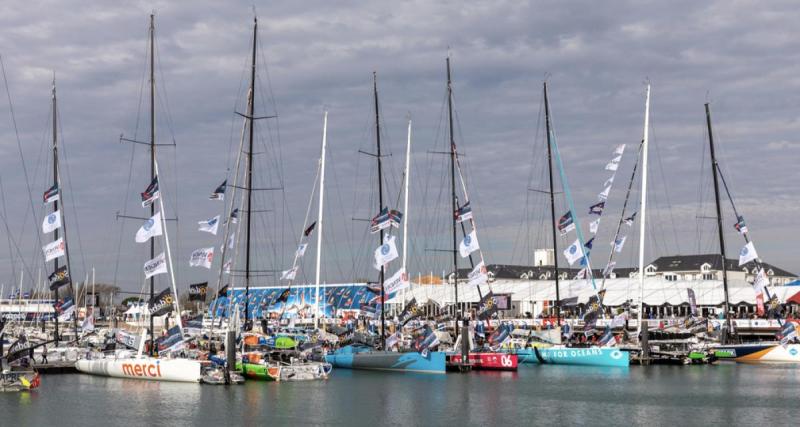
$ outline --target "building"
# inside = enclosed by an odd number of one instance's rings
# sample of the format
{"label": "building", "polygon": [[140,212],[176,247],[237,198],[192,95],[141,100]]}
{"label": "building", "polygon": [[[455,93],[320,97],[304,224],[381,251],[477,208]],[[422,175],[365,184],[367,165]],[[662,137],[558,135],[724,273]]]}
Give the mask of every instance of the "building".
{"label": "building", "polygon": [[[703,255],[691,255],[669,256],[660,257],[646,266],[645,271],[646,276],[654,276],[663,278],[668,281],[675,281],[684,280],[688,281],[697,280],[722,280],[722,271],[721,256],[714,254],[707,254]],[[728,279],[752,282],[757,272],[756,264],[752,261],[739,268],[738,260],[726,259],[726,267]],[[766,263],[762,263],[771,285],[776,286],[782,286],[797,279],[798,275]]]}

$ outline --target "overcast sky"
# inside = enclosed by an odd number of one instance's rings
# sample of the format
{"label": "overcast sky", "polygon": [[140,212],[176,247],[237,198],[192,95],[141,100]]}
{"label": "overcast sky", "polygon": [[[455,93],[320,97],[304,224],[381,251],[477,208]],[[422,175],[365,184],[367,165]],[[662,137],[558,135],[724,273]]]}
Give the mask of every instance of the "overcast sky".
{"label": "overcast sky", "polygon": [[[545,199],[527,190],[546,186],[540,116],[542,82],[547,78],[556,133],[577,212],[585,228],[588,210],[609,174],[603,168],[617,144],[628,144],[598,240],[611,240],[643,127],[645,82],[652,83],[650,175],[647,257],[717,251],[715,222],[697,217],[713,215],[703,103],[711,102],[718,156],[737,205],[763,260],[794,272],[800,271],[798,201],[800,50],[796,25],[800,17],[793,2],[579,2],[539,1],[368,2],[278,1],[255,5],[259,18],[259,111],[280,116],[258,124],[263,151],[257,183],[282,186],[285,191],[257,197],[266,218],[254,222],[256,265],[264,270],[289,268],[314,182],[321,141],[323,109],[329,111],[328,141],[330,149],[322,281],[335,282],[375,277],[367,261],[377,239],[364,232],[367,223],[351,220],[375,215],[373,159],[357,152],[374,150],[372,72],[378,73],[383,131],[389,205],[397,201],[405,155],[406,117],[413,118],[412,219],[409,270],[440,273],[452,265],[435,250],[432,236],[449,230],[432,230],[431,210],[448,204],[443,188],[446,158],[429,152],[444,148],[445,57],[451,55],[458,122],[456,134],[487,264],[530,261],[532,248],[547,245],[539,226],[546,211]],[[179,230],[170,229],[179,287],[204,279],[216,284],[216,272],[187,266],[192,249],[220,244],[220,238],[196,231],[196,221],[222,213],[222,203],[207,200],[209,192],[224,179],[234,160],[242,120],[232,113],[241,108],[252,39],[252,3],[193,0],[161,2],[4,1],[0,7],[0,45],[25,163],[24,169],[5,92],[0,103],[0,165],[6,218],[14,243],[0,243],[0,273],[6,288],[17,282],[24,261],[26,285],[42,264],[37,233],[42,217],[41,195],[49,181],[50,90],[54,71],[57,79],[68,229],[73,277],[95,267],[99,282],[117,281],[124,289],[139,290],[148,248],[132,239],[141,221],[116,219],[117,212],[145,216],[136,201],[150,175],[146,150],[119,143],[119,134],[147,141],[146,97],[140,105],[149,12],[156,11],[159,99],[158,142],[178,145],[159,149],[168,216],[179,215]],[[744,242],[731,226],[735,221],[728,199],[723,199],[728,256],[735,258]],[[639,235],[632,230],[619,264],[634,264]],[[301,269],[304,280],[313,280],[313,244]],[[592,264],[601,269],[611,247],[604,242]],[[32,215],[24,173],[28,174],[35,209]],[[256,284],[273,284],[265,275]]]}

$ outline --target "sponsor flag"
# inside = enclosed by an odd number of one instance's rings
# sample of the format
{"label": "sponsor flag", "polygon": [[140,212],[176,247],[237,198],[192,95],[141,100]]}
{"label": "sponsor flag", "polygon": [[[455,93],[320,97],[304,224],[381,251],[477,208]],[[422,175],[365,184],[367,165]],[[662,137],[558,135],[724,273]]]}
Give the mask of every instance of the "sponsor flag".
{"label": "sponsor flag", "polygon": [[137,232],[134,240],[138,243],[142,243],[146,242],[151,238],[157,236],[161,236],[163,233],[161,219],[161,212],[158,212],[153,216],[144,222],[144,223]]}
{"label": "sponsor flag", "polygon": [[497,305],[497,301],[492,292],[491,291],[484,295],[481,299],[478,306],[476,311],[476,315],[479,320],[486,320],[491,319],[492,315],[496,313],[498,309]]}
{"label": "sponsor flag", "polygon": [[405,307],[398,317],[398,322],[401,327],[411,320],[422,315],[422,311],[417,303],[416,298],[412,298],[405,306]]}
{"label": "sponsor flag", "polygon": [[205,301],[206,299],[207,290],[208,286],[208,282],[201,282],[203,283],[190,284],[189,289],[189,301]]}
{"label": "sponsor flag", "polygon": [[219,298],[226,297],[228,291],[229,285],[225,284],[227,285],[224,286],[220,289],[219,290],[217,294],[217,298]]}
{"label": "sponsor flag", "polygon": [[624,244],[626,239],[626,236],[622,236],[615,239],[616,240],[612,243],[615,252],[620,253],[623,249]]}
{"label": "sponsor flag", "polygon": [[386,347],[388,349],[390,349],[397,345],[401,338],[401,334],[398,330],[398,332],[391,334],[387,337],[385,341]]}
{"label": "sponsor flag", "polygon": [[299,258],[303,257],[306,251],[308,244],[309,243],[301,243],[296,251],[295,257]]}
{"label": "sponsor flag", "polygon": [[570,231],[574,230],[575,226],[571,211],[569,211],[560,217],[558,223],[558,229],[563,236]]}
{"label": "sponsor flag", "polygon": [[382,245],[375,249],[374,254],[375,263],[374,267],[379,270],[386,264],[399,257],[395,242],[397,237],[388,234],[384,236],[384,242]]}
{"label": "sponsor flag", "polygon": [[631,216],[626,218],[623,220],[626,225],[631,226],[633,225],[637,212],[634,212]]}
{"label": "sponsor flag", "polygon": [[477,321],[475,328],[475,335],[485,338],[485,329],[484,322],[482,321]]}
{"label": "sponsor flag", "polygon": [[173,311],[174,297],[169,287],[156,295],[148,301],[147,305],[148,311],[151,316],[160,316],[169,313]]}
{"label": "sponsor flag", "polygon": [[622,157],[621,155],[618,155],[612,159],[606,166],[605,169],[611,171],[617,171],[619,163],[620,162]]}
{"label": "sponsor flag", "polygon": [[49,233],[61,227],[62,223],[60,211],[55,211],[45,216],[42,225],[42,229],[45,234]]}
{"label": "sponsor flag", "polygon": [[208,247],[204,248],[200,248],[195,250],[191,253],[189,262],[190,266],[195,267],[202,267],[210,269],[213,261],[214,251],[214,247]]}
{"label": "sponsor flag", "polygon": [[599,228],[600,220],[600,218],[597,218],[597,219],[591,222],[589,227],[592,234],[596,234]]}
{"label": "sponsor flag", "polygon": [[458,208],[454,214],[455,219],[458,224],[464,221],[472,219],[473,215],[469,200],[464,205]]}
{"label": "sponsor flag", "polygon": [[513,330],[513,326],[507,323],[502,323],[495,330],[487,339],[487,343],[492,351],[498,351],[503,345],[511,340],[511,331]]}
{"label": "sponsor flag", "polygon": [[615,267],[616,263],[616,261],[610,261],[604,269],[603,272],[603,276],[606,277],[610,277]]}
{"label": "sponsor flag", "polygon": [[776,295],[773,295],[768,302],[767,307],[767,317],[770,319],[774,318],[779,317],[783,310],[783,306]]}
{"label": "sponsor flag", "polygon": [[407,272],[404,268],[401,268],[396,272],[389,278],[384,281],[384,294],[388,296],[388,295],[392,294],[409,286],[410,284]]}
{"label": "sponsor flag", "polygon": [[209,199],[214,200],[224,200],[224,196],[226,188],[227,183],[227,179],[223,181],[223,183],[218,186],[210,196]]}
{"label": "sponsor flag", "polygon": [[587,272],[587,268],[582,268],[577,274],[574,279],[577,280],[581,280],[586,278]]}
{"label": "sponsor flag", "polygon": [[57,258],[65,255],[65,245],[64,241],[62,237],[46,245],[42,248],[45,258],[45,262],[47,262]]}
{"label": "sponsor flag", "polygon": [[167,265],[164,251],[162,252],[154,258],[148,261],[144,265],[144,271],[146,279],[159,274],[167,273]]}
{"label": "sponsor flag", "polygon": [[584,252],[582,246],[577,238],[574,243],[567,248],[563,253],[567,260],[570,265],[574,264],[578,260],[584,256]]}
{"label": "sponsor flag", "polygon": [[47,277],[50,283],[50,290],[54,291],[58,289],[63,286],[70,284],[71,282],[70,276],[66,265],[63,265],[56,270],[51,274]]}
{"label": "sponsor flag", "polygon": [[607,200],[611,189],[611,185],[607,185],[602,192],[598,194],[598,201],[603,202]]}
{"label": "sponsor flag", "polygon": [[385,207],[380,212],[380,213],[371,220],[371,225],[370,229],[371,233],[375,233],[379,231],[390,227],[394,227],[398,228],[402,217],[402,213],[396,210],[390,210]]}
{"label": "sponsor flag", "polygon": [[737,222],[738,223],[734,224],[734,227],[739,233],[744,235],[744,234],[748,233],[748,230],[744,220],[743,216],[738,216],[737,218]]}
{"label": "sponsor flag", "polygon": [[90,307],[82,323],[81,328],[83,333],[93,332],[95,329],[93,311],[91,307]]}
{"label": "sponsor flag", "polygon": [[283,271],[282,272],[281,276],[281,280],[295,280],[296,275],[299,267],[295,266],[290,269]]}
{"label": "sponsor flag", "polygon": [[690,303],[691,315],[696,317],[697,313],[697,309],[695,293],[690,287],[688,290],[687,288],[689,303]]}
{"label": "sponsor flag", "polygon": [[459,252],[462,257],[466,257],[476,250],[480,249],[479,243],[477,237],[476,231],[474,230],[465,237],[459,245]]}
{"label": "sponsor flag", "polygon": [[230,275],[232,263],[232,259],[230,259],[226,261],[223,266],[223,272]]}
{"label": "sponsor flag", "polygon": [[160,196],[158,178],[156,175],[153,179],[144,192],[141,193],[142,207],[147,207],[153,204]]}
{"label": "sponsor flag", "polygon": [[437,335],[428,327],[426,326],[424,338],[416,347],[417,350],[422,356],[427,358],[430,348],[438,346],[440,342]]}
{"label": "sponsor flag", "polygon": [[754,289],[757,294],[761,294],[764,291],[765,287],[769,285],[769,280],[763,268],[760,268],[756,275],[753,285]]}
{"label": "sponsor flag", "polygon": [[160,357],[171,352],[180,350],[184,344],[181,329],[176,325],[169,329],[166,335],[161,337],[156,340],[156,346]]}
{"label": "sponsor flag", "polygon": [[739,256],[739,266],[743,266],[745,264],[758,258],[756,250],[752,241],[744,246],[741,250]]}
{"label": "sponsor flag", "polygon": [[230,220],[232,224],[234,224],[238,223],[238,217],[239,209],[237,208],[233,210],[230,216]]}
{"label": "sponsor flag", "polygon": [[579,297],[575,296],[574,297],[570,297],[564,298],[561,299],[561,305],[562,307],[573,306],[577,306],[578,302],[578,298]]}
{"label": "sponsor flag", "polygon": [[274,303],[287,302],[291,291],[290,288],[288,288],[283,291],[282,291],[280,295],[279,294]]}
{"label": "sponsor flag", "polygon": [[791,321],[786,321],[783,325],[779,334],[780,340],[781,345],[785,347],[791,342],[795,340],[797,336],[795,325]]}
{"label": "sponsor flag", "polygon": [[58,186],[59,185],[55,184],[43,193],[43,200],[45,204],[60,200],[59,190]]}
{"label": "sponsor flag", "polygon": [[624,152],[626,145],[624,144],[620,144],[615,148],[614,153],[616,155],[622,155]]}
{"label": "sponsor flag", "polygon": [[310,236],[316,225],[316,221],[315,220],[304,232],[304,236],[306,237]]}
{"label": "sponsor flag", "polygon": [[758,293],[756,296],[757,315],[762,317],[765,313],[764,297],[762,293]]}
{"label": "sponsor flag", "polygon": [[75,310],[74,302],[72,298],[66,298],[63,302],[59,302],[56,306],[56,311],[58,315],[58,320],[64,322],[71,320]]}
{"label": "sponsor flag", "polygon": [[468,275],[468,285],[473,286],[478,286],[487,282],[488,280],[488,272],[483,261],[478,263]]}
{"label": "sponsor flag", "polygon": [[611,328],[622,327],[624,326],[626,321],[627,321],[627,315],[626,311],[616,315],[613,319],[611,323]]}
{"label": "sponsor flag", "polygon": [[216,236],[218,229],[220,215],[219,215],[207,220],[198,222],[199,228],[198,230],[210,233]]}
{"label": "sponsor flag", "polygon": [[616,340],[612,332],[611,328],[607,327],[606,328],[603,335],[600,339],[599,343],[601,347],[612,347],[616,345]]}
{"label": "sponsor flag", "polygon": [[589,207],[589,214],[600,215],[602,215],[604,209],[605,203],[606,202],[600,202]]}

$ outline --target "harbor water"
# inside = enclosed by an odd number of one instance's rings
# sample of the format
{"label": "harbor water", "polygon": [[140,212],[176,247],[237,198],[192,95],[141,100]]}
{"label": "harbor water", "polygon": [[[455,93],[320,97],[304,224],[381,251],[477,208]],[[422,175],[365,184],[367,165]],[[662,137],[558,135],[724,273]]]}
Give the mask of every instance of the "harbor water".
{"label": "harbor water", "polygon": [[800,369],[786,365],[757,365],[721,364],[716,366],[667,366],[604,368],[565,366],[522,366],[518,372],[429,375],[411,375],[358,371],[336,370],[329,380],[291,383],[248,382],[244,385],[230,387],[115,379],[76,374],[50,375],[43,377],[41,389],[33,392],[0,394],[1,425],[50,425],[55,416],[62,421],[59,425],[101,426],[114,425],[195,425],[199,426],[254,425],[408,426],[467,425],[676,425],[792,425],[798,416],[797,393],[800,388]]}

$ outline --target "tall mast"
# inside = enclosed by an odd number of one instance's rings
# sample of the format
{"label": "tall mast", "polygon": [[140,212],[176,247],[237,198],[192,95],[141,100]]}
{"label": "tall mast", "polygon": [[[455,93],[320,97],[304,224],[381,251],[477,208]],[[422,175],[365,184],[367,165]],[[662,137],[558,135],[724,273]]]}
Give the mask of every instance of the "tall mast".
{"label": "tall mast", "polygon": [[248,106],[248,115],[250,123],[249,132],[249,147],[247,155],[247,217],[246,240],[245,293],[245,330],[249,325],[249,290],[250,286],[251,246],[252,181],[254,140],[254,115],[255,93],[256,60],[257,38],[257,16],[254,20],[253,42],[250,89],[251,94]]}
{"label": "tall mast", "polygon": [[[407,260],[408,246],[407,242],[408,232],[408,218],[409,214],[408,210],[409,204],[409,189],[411,152],[411,129],[412,123],[409,115],[408,124],[407,137],[406,158],[404,186],[403,229],[403,251],[402,268],[407,275]],[[403,294],[403,307],[405,310],[405,299],[406,291],[404,287]]]}
{"label": "tall mast", "polygon": [[451,189],[451,199],[452,205],[451,209],[452,229],[452,246],[454,287],[455,291],[454,296],[456,311],[456,335],[458,335],[459,321],[461,317],[458,308],[458,258],[457,235],[457,221],[455,215],[458,209],[456,190],[456,177],[455,173],[456,155],[456,150],[454,138],[453,125],[452,100],[452,87],[450,63],[449,55],[446,59],[447,73],[448,112],[450,148]]}
{"label": "tall mast", "polygon": [[323,217],[324,189],[326,152],[327,144],[327,120],[328,112],[324,111],[322,143],[322,150],[320,162],[320,188],[318,212],[317,225],[317,242],[316,265],[315,273],[316,293],[315,301],[316,311],[314,323],[315,329],[318,328],[320,315],[320,301],[319,297],[320,283],[321,263],[322,245]]}
{"label": "tall mast", "polygon": [[[715,156],[715,152],[712,129],[710,108],[709,103],[705,103],[705,109],[710,151],[710,157],[712,169],[715,196],[716,210],[716,215],[719,239],[721,261],[722,265],[722,275],[724,294],[724,300],[725,318],[728,325],[728,331],[730,331],[729,306],[729,298],[727,274],[726,257],[724,238],[724,234],[722,226],[722,218],[720,200],[720,196],[718,180],[718,163]],[[725,334],[723,334],[723,344],[725,341]]]}
{"label": "tall mast", "polygon": [[637,327],[640,334],[642,326],[645,273],[644,268],[644,255],[645,245],[644,247],[646,224],[646,214],[648,163],[649,121],[650,103],[650,84],[647,85],[642,150],[642,168],[641,191],[640,214],[639,268],[639,282],[640,290]]}
{"label": "tall mast", "polygon": [[[378,210],[379,212],[384,208],[383,197],[382,168],[381,138],[380,127],[379,105],[377,87],[377,79],[376,72],[373,72],[373,83],[374,97],[375,115],[376,137],[377,153],[376,151],[379,200],[379,205]],[[381,288],[381,348],[385,350],[385,311],[383,306],[385,301],[385,291],[384,287],[385,273],[385,266],[381,265],[379,280]],[[384,233],[383,228],[379,233],[379,245],[383,245]]]}
{"label": "tall mast", "polygon": [[543,85],[547,140],[548,165],[549,179],[549,188],[551,215],[552,239],[554,255],[554,270],[556,298],[556,305],[557,325],[560,325],[560,310],[561,304],[560,299],[558,258],[556,255],[557,244],[556,225],[556,216],[554,196],[553,161],[552,157],[551,138],[551,131],[550,114],[547,87],[547,83],[545,81]]}
{"label": "tall mast", "polygon": [[[151,172],[151,182],[156,176],[156,167],[155,118],[155,91],[154,68],[154,14],[150,14],[150,119],[151,129],[150,142],[151,154],[150,158]],[[157,349],[155,345],[154,326],[154,321],[153,316],[150,316],[150,340],[151,344],[150,349],[153,356],[157,355]],[[155,297],[155,287],[154,282],[155,278],[151,275],[150,280],[150,301]],[[155,258],[155,243],[154,239],[150,239],[150,259]],[[155,204],[151,202],[150,209],[150,217],[155,216]]]}

